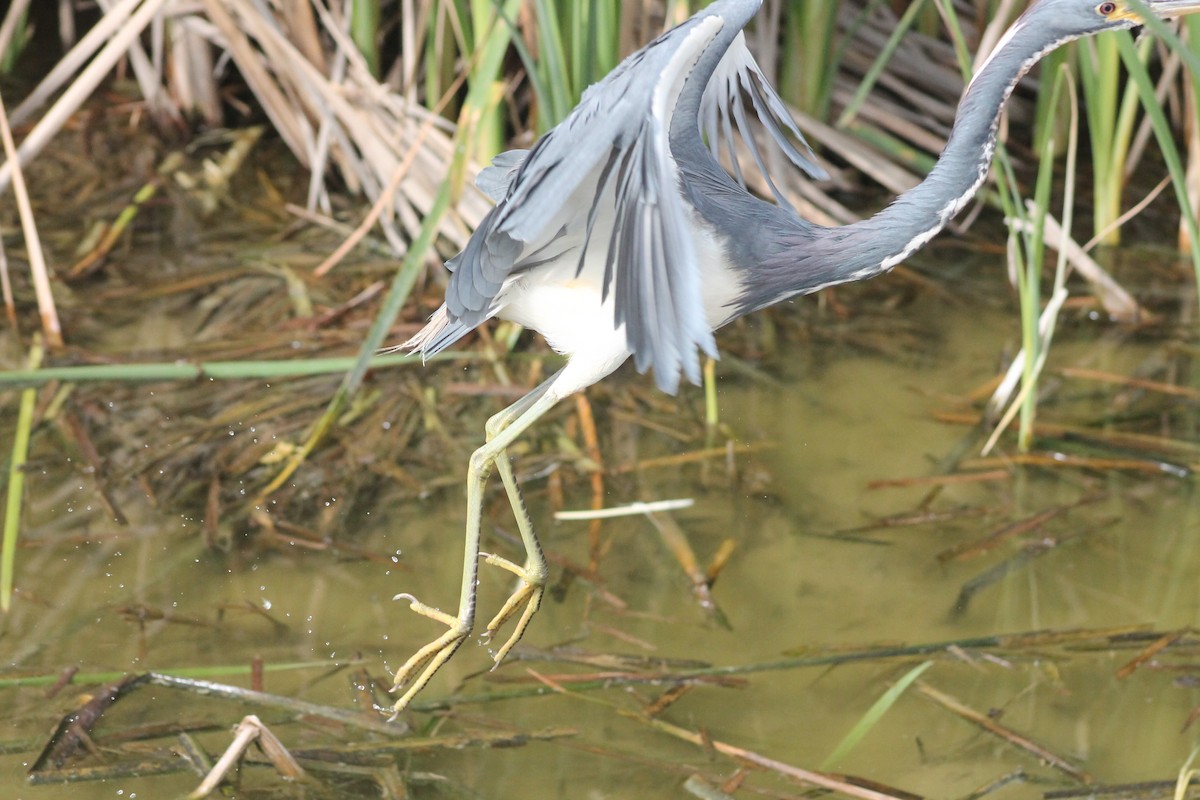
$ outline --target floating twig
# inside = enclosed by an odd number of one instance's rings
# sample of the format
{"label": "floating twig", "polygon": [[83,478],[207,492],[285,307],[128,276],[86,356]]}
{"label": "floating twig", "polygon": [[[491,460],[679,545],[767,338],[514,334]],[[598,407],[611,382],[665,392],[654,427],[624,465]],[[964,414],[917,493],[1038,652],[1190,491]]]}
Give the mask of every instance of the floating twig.
{"label": "floating twig", "polygon": [[1161,652],[1178,642],[1189,630],[1185,629],[1180,631],[1166,634],[1155,641],[1118,669],[1115,674],[1118,679],[1125,679],[1129,677],[1140,667]]}
{"label": "floating twig", "polygon": [[1097,496],[1089,496],[1074,503],[1055,506],[1003,526],[997,530],[979,539],[957,544],[938,553],[937,560],[941,563],[952,561],[965,561],[991,551],[1006,541],[1031,532],[1043,526],[1052,519],[1080,506],[1102,499]]}
{"label": "floating twig", "polygon": [[707,737],[679,726],[654,718],[637,716],[652,728],[693,744],[806,784],[827,789],[865,800],[911,800],[917,796],[900,790],[875,784],[868,785],[863,781],[849,776],[811,771],[769,758],[753,751]]}
{"label": "floating twig", "polygon": [[[1094,525],[1084,530],[1056,538],[1048,536],[1029,542],[1016,553],[1003,561],[984,571],[963,584],[952,608],[951,615],[956,617],[966,613],[968,605],[978,592],[996,583],[1017,569],[1028,564],[1043,555],[1098,529],[1101,525]],[[1110,524],[1117,520],[1111,519],[1104,524]]]}
{"label": "floating twig", "polygon": [[226,776],[242,758],[252,744],[256,744],[282,777],[289,780],[302,780],[308,776],[283,744],[256,715],[246,715],[236,728],[233,740],[221,757],[204,778],[197,788],[187,795],[188,800],[201,800],[215,791]]}
{"label": "floating twig", "polygon": [[1093,778],[1085,771],[1077,767],[1068,760],[1029,738],[998,722],[988,715],[976,711],[955,698],[934,688],[923,681],[917,681],[916,688],[921,694],[935,703],[1012,745],[1032,755],[1045,763],[1079,781],[1089,784],[1093,782]]}
{"label": "floating twig", "polygon": [[647,516],[667,546],[676,558],[691,583],[692,593],[703,612],[720,626],[728,630],[732,629],[727,617],[718,605],[712,594],[708,573],[700,567],[694,551],[684,531],[669,514],[661,511],[647,513]]}
{"label": "floating twig", "polygon": [[330,720],[353,727],[390,736],[402,735],[407,727],[399,723],[389,722],[381,715],[343,709],[209,681],[181,678],[159,673],[146,673],[142,678],[146,684],[156,685],[207,696],[213,696],[286,712],[301,716],[313,716]]}
{"label": "floating twig", "polygon": [[997,469],[980,472],[914,477],[895,479],[882,479],[869,482],[866,487],[872,490],[884,488],[905,488],[928,485],[939,486],[972,483],[1010,480],[1013,474],[1008,470]]}
{"label": "floating twig", "polygon": [[643,502],[636,502],[621,506],[597,509],[555,511],[554,518],[561,521],[581,521],[618,518],[627,516],[648,515],[658,512],[664,512],[684,509],[692,507],[695,501],[690,498]]}
{"label": "floating twig", "polygon": [[1075,367],[1064,367],[1059,370],[1060,374],[1069,378],[1112,384],[1120,386],[1141,389],[1171,396],[1192,399],[1200,399],[1200,390],[1189,387],[1142,378],[1120,375],[1100,370]]}
{"label": "floating twig", "polygon": [[121,698],[145,682],[144,676],[127,676],[95,693],[84,705],[64,716],[29,770],[30,778],[47,770],[51,764],[56,768],[61,766],[81,750],[93,750],[90,735],[91,730],[102,715]]}

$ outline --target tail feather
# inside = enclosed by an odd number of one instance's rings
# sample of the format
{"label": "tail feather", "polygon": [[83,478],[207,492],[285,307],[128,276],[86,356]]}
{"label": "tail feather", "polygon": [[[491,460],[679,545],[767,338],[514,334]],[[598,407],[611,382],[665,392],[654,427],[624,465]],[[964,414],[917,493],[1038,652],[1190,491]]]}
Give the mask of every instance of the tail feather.
{"label": "tail feather", "polygon": [[472,330],[475,326],[452,320],[445,305],[442,305],[431,317],[425,326],[411,338],[397,346],[388,349],[387,352],[405,351],[421,353],[422,361],[452,345]]}

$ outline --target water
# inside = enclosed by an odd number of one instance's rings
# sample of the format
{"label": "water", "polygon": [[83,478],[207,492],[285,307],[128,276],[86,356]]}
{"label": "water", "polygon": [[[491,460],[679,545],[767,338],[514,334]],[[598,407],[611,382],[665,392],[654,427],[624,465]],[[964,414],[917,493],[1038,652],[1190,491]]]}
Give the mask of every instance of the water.
{"label": "water", "polygon": [[[1014,345],[1015,317],[1007,304],[927,294],[893,312],[878,312],[885,341],[929,342],[884,355],[848,345],[857,323],[839,323],[830,311],[820,330],[846,331],[835,340],[806,344],[783,338],[779,387],[726,373],[720,385],[721,420],[737,442],[759,448],[735,457],[736,478],[718,460],[608,480],[608,502],[694,497],[695,505],[674,515],[704,565],[727,537],[737,543],[712,592],[731,629],[713,623],[692,598],[686,577],[652,526],[637,516],[604,525],[611,542],[594,584],[575,580],[561,601],[549,598],[522,645],[540,650],[566,644],[592,654],[618,654],[745,668],[843,650],[1042,630],[1136,626],[1167,632],[1199,626],[1197,519],[1200,514],[1192,479],[1102,470],[1015,468],[1003,479],[949,485],[929,501],[929,510],[948,512],[949,520],[908,526],[871,527],[878,518],[917,512],[931,485],[870,488],[873,481],[937,475],[936,463],[963,447],[974,457],[982,440],[970,428],[934,420],[935,411],[963,411],[962,396],[993,376],[1002,354]],[[134,482],[117,487],[129,526],[115,526],[99,503],[89,468],[65,459],[50,435],[40,436],[28,484],[31,505],[19,567],[14,611],[0,619],[0,643],[10,675],[51,674],[76,666],[84,674],[204,666],[226,667],[213,677],[243,687],[246,676],[228,674],[259,656],[269,665],[357,659],[376,678],[395,667],[440,629],[389,598],[408,591],[433,605],[454,608],[461,554],[462,495],[458,488],[402,503],[386,492],[342,515],[337,540],[344,550],[320,551],[278,543],[230,550],[206,548],[203,503],[189,514],[165,513]],[[1029,646],[746,672],[736,686],[699,685],[672,703],[660,720],[788,764],[814,770],[893,682],[927,658],[935,661],[921,679],[1105,783],[1172,780],[1197,742],[1196,730],[1183,727],[1200,696],[1194,687],[1195,648],[1169,648],[1124,678],[1117,671],[1149,643]],[[497,749],[426,750],[399,757],[413,797],[684,797],[683,781],[695,772],[717,785],[735,775],[738,766],[620,711],[637,712],[666,686],[624,686],[564,695],[454,705],[441,736],[481,730],[572,728],[573,736]],[[951,713],[911,687],[835,770],[932,798],[962,797],[1006,776],[1022,775],[996,793],[1005,797],[1040,797],[1046,791],[1082,785],[1062,771]],[[189,792],[199,779],[190,773],[31,788],[24,777],[59,716],[95,686],[70,686],[47,699],[44,687],[6,685],[0,690],[0,795],[22,797],[164,797]],[[380,739],[325,724],[158,688],[142,690],[109,710],[94,736],[104,749],[107,735],[151,722],[209,723],[199,738],[217,753],[242,713],[258,712],[295,749]],[[560,676],[610,668],[512,658],[498,672],[479,674],[489,663],[486,649],[469,642],[419,700],[528,686],[534,671],[552,683]],[[1154,341],[1113,343],[1103,326],[1071,328],[1057,345],[1056,362],[1127,371],[1162,352]],[[268,672],[265,691],[351,709],[360,700],[348,669]],[[553,523],[544,478],[529,478],[527,497],[548,549],[577,563],[587,562],[586,523]],[[1054,507],[1079,504],[967,561],[939,561],[938,554]],[[646,458],[689,449],[609,414],[599,392],[600,423]],[[1080,383],[1045,412],[1076,421],[1108,407],[1118,390]],[[1036,543],[1056,544],[954,607],[964,584]],[[737,796],[795,796],[803,790],[775,774],[751,773]],[[125,414],[163,413],[165,388],[120,394]],[[481,616],[500,606],[509,578],[495,568],[483,568]],[[240,797],[278,785],[262,766],[249,770]],[[513,528],[497,492],[484,527]],[[328,796],[379,796],[364,783],[338,785]],[[627,371],[612,379],[617,396],[648,381]],[[584,482],[568,485],[566,505],[582,508],[590,496]],[[314,495],[308,513],[319,531],[331,510]],[[605,440],[610,467],[626,456],[628,445]],[[515,555],[512,545],[489,535],[484,549]],[[431,715],[414,711],[404,719],[424,727]],[[173,744],[170,736],[143,745],[150,751]],[[698,390],[684,398],[694,410],[703,401]],[[1005,291],[982,265],[978,277]],[[0,429],[11,430],[11,396]],[[614,607],[597,586],[628,605]]]}

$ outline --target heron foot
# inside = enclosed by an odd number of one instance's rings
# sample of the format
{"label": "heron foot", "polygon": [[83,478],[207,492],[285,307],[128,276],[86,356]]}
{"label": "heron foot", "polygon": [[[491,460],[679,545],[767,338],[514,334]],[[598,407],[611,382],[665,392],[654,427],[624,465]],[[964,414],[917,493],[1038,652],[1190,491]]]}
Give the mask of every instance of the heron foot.
{"label": "heron foot", "polygon": [[482,638],[487,641],[521,609],[521,614],[515,625],[512,633],[492,656],[497,667],[508,653],[521,639],[541,604],[547,579],[547,572],[544,560],[539,559],[523,566],[495,554],[481,554],[486,563],[500,567],[516,575],[521,580],[519,585],[488,624]]}
{"label": "heron foot", "polygon": [[474,622],[473,609],[468,609],[457,616],[449,614],[421,602],[410,594],[397,594],[394,599],[404,599],[409,601],[411,610],[421,615],[443,623],[448,629],[443,635],[421,648],[406,661],[395,674],[392,693],[408,685],[407,691],[393,704],[393,718],[406,708],[416,694],[424,688],[436,673],[454,654],[470,634]]}

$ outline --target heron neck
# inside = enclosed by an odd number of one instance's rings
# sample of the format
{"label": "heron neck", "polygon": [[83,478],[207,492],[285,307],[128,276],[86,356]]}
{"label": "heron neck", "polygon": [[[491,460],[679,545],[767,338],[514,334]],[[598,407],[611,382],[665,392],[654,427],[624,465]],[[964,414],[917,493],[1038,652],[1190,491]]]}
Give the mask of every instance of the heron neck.
{"label": "heron neck", "polygon": [[[1012,27],[966,89],[951,134],[935,167],[920,184],[897,198],[890,206],[868,219],[845,226],[825,228],[808,223],[774,205],[758,202],[742,204],[738,230],[724,230],[735,263],[745,265],[741,294],[731,306],[735,317],[761,309],[786,299],[839,284],[867,279],[892,269],[930,241],[976,193],[988,174],[995,145],[1001,110],[1017,83],[1038,59],[1062,41],[1047,45],[1044,34],[1023,18]],[[758,225],[757,235],[744,235],[753,226]],[[695,201],[702,214],[706,199]]]}
{"label": "heron neck", "polygon": [[847,280],[856,280],[889,270],[906,259],[932,239],[974,196],[987,177],[994,153],[1000,116],[1006,102],[1019,81],[1049,49],[1033,27],[1022,20],[1017,22],[983,65],[965,91],[950,136],[936,165],[920,184],[897,198],[890,206],[874,216],[843,230],[841,234],[872,241],[874,245],[852,264],[841,265]]}

